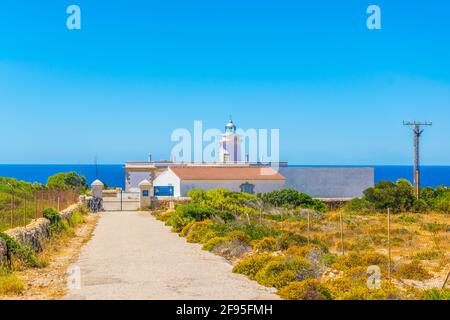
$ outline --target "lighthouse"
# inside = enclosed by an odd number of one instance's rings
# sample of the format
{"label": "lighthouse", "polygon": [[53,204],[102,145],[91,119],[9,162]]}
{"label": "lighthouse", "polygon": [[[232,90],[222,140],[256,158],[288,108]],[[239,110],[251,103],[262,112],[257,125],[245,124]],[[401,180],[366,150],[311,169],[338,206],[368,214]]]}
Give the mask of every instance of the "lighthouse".
{"label": "lighthouse", "polygon": [[236,133],[236,127],[231,118],[228,122],[225,127],[225,132],[221,136],[219,140],[218,162],[227,163],[234,163],[242,161],[241,156],[241,151],[242,137]]}

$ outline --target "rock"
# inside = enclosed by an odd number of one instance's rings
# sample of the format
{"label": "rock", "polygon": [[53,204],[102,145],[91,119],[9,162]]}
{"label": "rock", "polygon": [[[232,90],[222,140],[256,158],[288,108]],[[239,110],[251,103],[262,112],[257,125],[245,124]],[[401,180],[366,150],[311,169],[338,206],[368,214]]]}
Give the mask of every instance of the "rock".
{"label": "rock", "polygon": [[4,240],[0,238],[0,264],[6,260],[7,258],[7,248],[6,244]]}

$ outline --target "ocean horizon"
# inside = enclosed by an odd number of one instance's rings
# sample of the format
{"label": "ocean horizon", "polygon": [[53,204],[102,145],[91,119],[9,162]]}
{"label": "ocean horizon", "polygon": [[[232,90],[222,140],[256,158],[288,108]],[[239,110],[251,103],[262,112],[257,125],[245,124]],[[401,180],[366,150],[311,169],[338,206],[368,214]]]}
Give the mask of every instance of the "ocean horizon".
{"label": "ocean horizon", "polygon": [[[85,176],[89,184],[93,182],[97,178],[106,183],[108,187],[125,187],[125,164],[100,164],[96,165],[92,164],[0,164],[0,177],[8,177],[30,182],[46,183],[48,177],[56,173],[74,171],[83,176]],[[405,178],[412,182],[413,180],[413,166],[401,165],[288,165],[291,167],[373,167],[375,171],[375,183],[385,180],[394,182],[400,178]],[[440,185],[450,186],[450,166],[444,165],[425,165],[421,167],[421,183],[423,187],[436,187]]]}

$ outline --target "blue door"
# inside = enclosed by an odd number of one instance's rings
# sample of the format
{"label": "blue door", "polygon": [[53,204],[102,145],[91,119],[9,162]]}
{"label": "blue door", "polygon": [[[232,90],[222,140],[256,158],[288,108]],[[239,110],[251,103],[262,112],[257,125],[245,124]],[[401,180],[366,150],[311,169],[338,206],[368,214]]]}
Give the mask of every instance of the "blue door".
{"label": "blue door", "polygon": [[172,186],[154,186],[154,195],[157,196],[174,196],[174,187]]}

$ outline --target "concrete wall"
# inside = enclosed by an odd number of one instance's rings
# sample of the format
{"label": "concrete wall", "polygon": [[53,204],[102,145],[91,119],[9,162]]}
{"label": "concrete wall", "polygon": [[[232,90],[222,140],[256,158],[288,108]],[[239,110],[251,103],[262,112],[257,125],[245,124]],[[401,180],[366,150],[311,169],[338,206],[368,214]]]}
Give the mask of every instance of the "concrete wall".
{"label": "concrete wall", "polygon": [[280,173],[287,178],[285,188],[291,188],[318,198],[351,198],[360,197],[364,190],[374,185],[374,168],[366,167],[280,167]]}
{"label": "concrete wall", "polygon": [[231,191],[240,192],[241,190],[240,186],[247,182],[255,186],[254,191],[256,193],[260,193],[269,192],[275,190],[284,189],[284,181],[274,180],[273,181],[267,180],[203,180],[199,180],[191,181],[185,180],[181,182],[181,196],[187,196],[187,192],[190,190],[195,189],[209,190],[219,188],[226,188]]}

